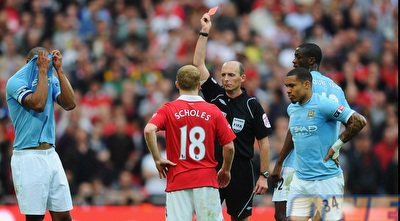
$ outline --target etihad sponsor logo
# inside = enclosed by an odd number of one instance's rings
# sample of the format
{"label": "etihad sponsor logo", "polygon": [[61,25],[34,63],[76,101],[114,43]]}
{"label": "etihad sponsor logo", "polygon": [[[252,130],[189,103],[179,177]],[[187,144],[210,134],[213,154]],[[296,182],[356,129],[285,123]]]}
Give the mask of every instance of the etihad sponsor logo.
{"label": "etihad sponsor logo", "polygon": [[318,127],[313,125],[309,126],[299,126],[291,127],[290,129],[292,133],[292,134],[305,133],[311,133],[317,131]]}

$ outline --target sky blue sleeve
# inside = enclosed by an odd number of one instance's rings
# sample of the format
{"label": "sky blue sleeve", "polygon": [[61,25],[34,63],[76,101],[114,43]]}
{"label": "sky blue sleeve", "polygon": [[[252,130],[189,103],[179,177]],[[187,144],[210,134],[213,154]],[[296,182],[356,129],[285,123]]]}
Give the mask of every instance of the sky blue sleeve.
{"label": "sky blue sleeve", "polygon": [[58,79],[53,73],[52,80],[52,98],[54,101],[58,103],[57,100],[57,96],[61,93],[60,84]]}
{"label": "sky blue sleeve", "polygon": [[331,100],[321,96],[320,101],[320,109],[323,114],[329,119],[339,121],[343,123],[346,123],[347,121],[354,112],[351,108],[344,106],[343,105]]}

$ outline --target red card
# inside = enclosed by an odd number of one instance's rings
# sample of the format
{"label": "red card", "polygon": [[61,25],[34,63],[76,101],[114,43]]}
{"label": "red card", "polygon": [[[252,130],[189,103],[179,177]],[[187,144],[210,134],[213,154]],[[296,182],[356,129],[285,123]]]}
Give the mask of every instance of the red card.
{"label": "red card", "polygon": [[219,6],[215,6],[215,7],[209,9],[208,13],[210,16],[214,14],[215,14],[218,9]]}

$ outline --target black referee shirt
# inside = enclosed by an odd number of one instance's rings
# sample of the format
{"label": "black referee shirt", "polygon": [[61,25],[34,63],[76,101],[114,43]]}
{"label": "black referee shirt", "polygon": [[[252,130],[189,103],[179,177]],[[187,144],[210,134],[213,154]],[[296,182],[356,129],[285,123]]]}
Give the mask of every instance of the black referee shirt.
{"label": "black referee shirt", "polygon": [[[272,132],[271,126],[264,110],[256,98],[249,96],[244,88],[242,88],[243,93],[237,97],[232,99],[227,96],[222,86],[220,85],[210,76],[201,86],[201,92],[205,100],[216,105],[223,113],[230,124],[233,130],[236,135],[236,139],[234,140],[235,150],[235,158],[237,157],[247,159],[252,159],[254,155],[254,144],[255,138],[258,140],[270,135]],[[216,153],[215,155],[218,160],[222,159],[222,148],[216,141]]]}

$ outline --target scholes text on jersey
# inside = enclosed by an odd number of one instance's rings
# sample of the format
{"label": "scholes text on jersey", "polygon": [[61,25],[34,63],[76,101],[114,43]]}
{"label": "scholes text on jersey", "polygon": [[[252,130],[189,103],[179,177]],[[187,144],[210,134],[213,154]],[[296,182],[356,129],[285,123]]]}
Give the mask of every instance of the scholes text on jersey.
{"label": "scholes text on jersey", "polygon": [[187,117],[196,117],[204,119],[206,121],[208,121],[211,117],[211,115],[206,112],[198,110],[193,110],[195,109],[190,110],[186,109],[184,109],[177,112],[174,114],[176,118],[177,119],[179,120],[180,118]]}

